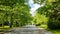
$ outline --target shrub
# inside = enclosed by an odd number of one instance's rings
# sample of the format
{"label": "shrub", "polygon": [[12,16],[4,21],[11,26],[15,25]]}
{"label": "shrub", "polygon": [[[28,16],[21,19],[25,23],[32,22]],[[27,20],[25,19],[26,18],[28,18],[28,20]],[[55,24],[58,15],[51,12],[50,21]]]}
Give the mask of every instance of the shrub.
{"label": "shrub", "polygon": [[60,22],[57,20],[49,19],[48,25],[47,23],[49,29],[60,29]]}

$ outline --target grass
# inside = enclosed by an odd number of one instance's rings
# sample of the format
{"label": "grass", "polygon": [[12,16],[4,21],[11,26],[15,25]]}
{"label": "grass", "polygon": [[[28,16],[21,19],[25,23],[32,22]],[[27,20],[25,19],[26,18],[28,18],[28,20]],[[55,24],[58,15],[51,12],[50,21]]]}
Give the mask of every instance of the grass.
{"label": "grass", "polygon": [[55,34],[60,34],[60,30],[51,30],[47,28],[47,25],[44,25],[44,24],[38,27],[43,28],[54,33]]}
{"label": "grass", "polygon": [[47,29],[47,25],[40,25],[40,29],[41,28]]}
{"label": "grass", "polygon": [[[47,28],[47,25],[43,24],[40,26],[37,27],[44,28],[46,30],[53,32],[55,34],[60,34],[60,30],[51,30]],[[0,27],[0,32],[3,32],[10,29],[9,26],[4,26],[4,28],[2,27]]]}
{"label": "grass", "polygon": [[3,32],[10,29],[9,26],[4,26],[4,28],[0,26],[0,32]]}
{"label": "grass", "polygon": [[55,34],[60,34],[60,30],[49,30]]}

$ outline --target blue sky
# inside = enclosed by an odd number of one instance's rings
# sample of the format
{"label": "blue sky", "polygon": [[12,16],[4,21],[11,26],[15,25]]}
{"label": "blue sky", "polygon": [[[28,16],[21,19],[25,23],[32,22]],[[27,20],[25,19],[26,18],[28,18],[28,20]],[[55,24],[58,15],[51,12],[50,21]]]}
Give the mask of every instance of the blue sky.
{"label": "blue sky", "polygon": [[35,16],[36,10],[41,7],[44,6],[36,3],[35,4],[33,0],[28,0],[28,4],[30,7],[30,14],[31,12],[32,16]]}

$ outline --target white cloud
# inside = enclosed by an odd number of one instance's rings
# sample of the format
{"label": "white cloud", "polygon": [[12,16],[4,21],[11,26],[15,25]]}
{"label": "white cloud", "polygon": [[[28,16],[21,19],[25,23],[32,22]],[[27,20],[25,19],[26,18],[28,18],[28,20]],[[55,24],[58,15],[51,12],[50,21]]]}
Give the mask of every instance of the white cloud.
{"label": "white cloud", "polygon": [[30,12],[32,15],[33,17],[35,15],[36,11],[40,6],[39,4],[34,4],[34,8],[33,6],[30,10]]}
{"label": "white cloud", "polygon": [[30,9],[30,14],[31,12],[32,16],[35,16],[36,10],[41,7],[44,6],[36,3],[35,5],[33,0],[29,0],[28,3],[31,8]]}

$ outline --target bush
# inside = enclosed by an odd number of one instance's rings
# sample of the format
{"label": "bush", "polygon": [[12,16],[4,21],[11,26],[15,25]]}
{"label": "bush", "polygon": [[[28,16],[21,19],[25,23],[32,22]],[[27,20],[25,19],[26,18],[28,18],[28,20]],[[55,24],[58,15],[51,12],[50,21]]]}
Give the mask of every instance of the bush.
{"label": "bush", "polygon": [[4,25],[8,26],[10,24],[8,23],[10,22],[6,21],[5,20]]}
{"label": "bush", "polygon": [[40,26],[42,24],[36,24],[36,26]]}
{"label": "bush", "polygon": [[47,23],[49,29],[60,29],[60,22],[57,21],[59,20],[55,20],[49,19],[48,25]]}

